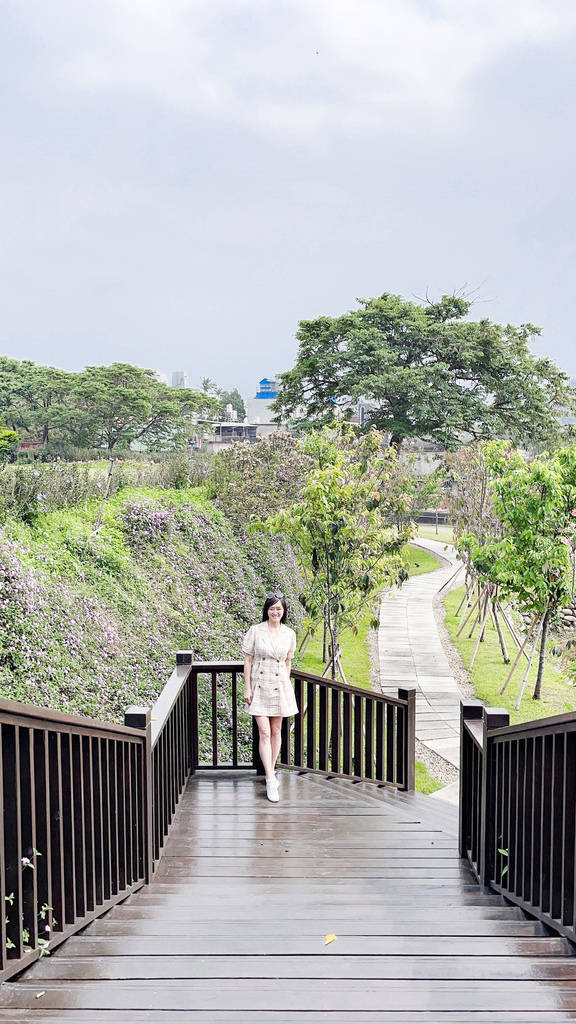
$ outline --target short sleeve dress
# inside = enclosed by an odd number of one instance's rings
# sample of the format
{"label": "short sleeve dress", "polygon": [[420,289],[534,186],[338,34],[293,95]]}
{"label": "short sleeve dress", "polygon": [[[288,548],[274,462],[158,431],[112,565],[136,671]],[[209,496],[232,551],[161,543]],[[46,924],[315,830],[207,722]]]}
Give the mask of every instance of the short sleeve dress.
{"label": "short sleeve dress", "polygon": [[286,716],[298,714],[298,707],[285,663],[288,657],[293,658],[296,646],[296,633],[291,629],[282,623],[276,636],[272,635],[265,621],[250,628],[243,641],[242,650],[244,654],[252,656],[251,685],[253,700],[247,709],[250,714],[257,716]]}

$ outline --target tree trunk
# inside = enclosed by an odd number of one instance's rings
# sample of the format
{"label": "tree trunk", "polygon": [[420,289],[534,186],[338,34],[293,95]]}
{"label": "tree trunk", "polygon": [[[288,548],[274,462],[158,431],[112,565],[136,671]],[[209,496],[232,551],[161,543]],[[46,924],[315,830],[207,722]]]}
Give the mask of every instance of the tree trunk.
{"label": "tree trunk", "polygon": [[535,687],[532,699],[537,700],[541,699],[541,690],[545,659],[546,645],[549,621],[551,613],[550,606],[545,614],[542,631],[540,646],[538,669]]}

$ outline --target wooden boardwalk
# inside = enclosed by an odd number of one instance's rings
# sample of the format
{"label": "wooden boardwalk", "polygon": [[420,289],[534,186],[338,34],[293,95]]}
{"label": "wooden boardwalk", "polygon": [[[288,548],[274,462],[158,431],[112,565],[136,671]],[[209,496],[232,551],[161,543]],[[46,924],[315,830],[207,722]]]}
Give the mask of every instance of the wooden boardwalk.
{"label": "wooden boardwalk", "polygon": [[[457,855],[453,810],[425,797],[294,773],[282,775],[280,804],[266,802],[263,784],[250,776],[218,774],[193,778],[182,803],[155,882],[132,896],[0,990],[0,1022],[139,1022],[196,1022],[284,1024],[330,1021],[334,1024],[428,1024],[502,1021],[511,1024],[576,1020],[576,962],[571,945],[495,895],[481,890]],[[326,947],[325,936],[331,932],[338,938]]]}

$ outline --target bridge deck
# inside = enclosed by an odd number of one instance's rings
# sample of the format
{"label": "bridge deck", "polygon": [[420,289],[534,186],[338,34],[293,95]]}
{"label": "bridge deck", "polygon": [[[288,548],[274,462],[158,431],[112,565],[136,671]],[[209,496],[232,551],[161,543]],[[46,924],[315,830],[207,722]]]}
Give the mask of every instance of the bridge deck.
{"label": "bridge deck", "polygon": [[[152,1022],[156,1024],[189,1021],[264,1024],[327,1021],[357,1024],[503,1022],[509,1024],[576,1020],[576,961],[569,943],[475,884],[467,866],[458,860],[452,811],[427,798],[290,773],[282,776],[280,804],[266,802],[263,785],[250,776],[200,776],[189,784],[155,882],[133,896],[0,990],[0,1022]],[[328,933],[336,934],[337,940],[325,946]]]}

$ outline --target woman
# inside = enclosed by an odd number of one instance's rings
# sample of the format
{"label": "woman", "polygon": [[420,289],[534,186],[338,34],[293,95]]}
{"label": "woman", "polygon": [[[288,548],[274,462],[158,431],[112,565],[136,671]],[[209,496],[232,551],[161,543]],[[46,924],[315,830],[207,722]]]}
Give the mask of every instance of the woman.
{"label": "woman", "polygon": [[275,767],[281,744],[282,717],[298,713],[298,708],[290,681],[291,662],[296,648],[296,636],[293,630],[286,626],[287,610],[286,601],[281,593],[267,594],[263,608],[262,622],[250,628],[244,639],[242,650],[245,656],[244,664],[245,696],[249,713],[255,716],[259,731],[259,750],[266,776],[266,793],[269,800],[276,803],[279,799],[279,787],[275,772]]}

